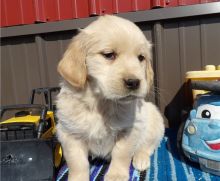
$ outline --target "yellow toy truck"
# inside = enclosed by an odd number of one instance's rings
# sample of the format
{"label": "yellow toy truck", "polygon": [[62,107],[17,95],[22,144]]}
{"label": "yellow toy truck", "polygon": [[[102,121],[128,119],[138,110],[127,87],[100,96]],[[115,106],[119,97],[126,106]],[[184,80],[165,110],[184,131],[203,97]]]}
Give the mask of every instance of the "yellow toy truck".
{"label": "yellow toy truck", "polygon": [[[62,157],[61,149],[60,145],[55,138],[55,117],[54,115],[55,107],[52,103],[52,98],[51,94],[60,90],[57,86],[52,88],[43,88],[33,89],[31,97],[30,104],[3,106],[0,111],[1,120],[0,124],[1,146],[1,158],[0,162],[1,170],[1,180],[13,181],[20,180],[53,180],[55,175],[56,168],[58,168]],[[44,94],[45,105],[38,104],[34,104],[36,94]],[[7,113],[13,114],[13,116],[9,118],[4,118]]]}

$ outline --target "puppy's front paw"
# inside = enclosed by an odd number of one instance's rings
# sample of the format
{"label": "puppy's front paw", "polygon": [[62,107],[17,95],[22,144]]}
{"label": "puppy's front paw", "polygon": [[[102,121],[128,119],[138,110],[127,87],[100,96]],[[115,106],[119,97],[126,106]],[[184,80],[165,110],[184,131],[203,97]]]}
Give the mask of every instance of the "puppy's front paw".
{"label": "puppy's front paw", "polygon": [[140,171],[147,170],[150,166],[150,157],[147,155],[140,153],[138,153],[134,155],[132,165],[133,163],[134,168]]}
{"label": "puppy's front paw", "polygon": [[125,173],[127,172],[120,171],[120,169],[116,171],[110,170],[105,177],[104,181],[128,181],[129,179],[129,172]]}

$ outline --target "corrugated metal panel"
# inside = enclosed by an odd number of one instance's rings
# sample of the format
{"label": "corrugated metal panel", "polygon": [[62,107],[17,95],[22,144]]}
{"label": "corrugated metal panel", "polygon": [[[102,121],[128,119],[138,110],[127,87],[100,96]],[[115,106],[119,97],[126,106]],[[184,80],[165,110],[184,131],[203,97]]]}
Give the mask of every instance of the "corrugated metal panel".
{"label": "corrugated metal panel", "polygon": [[33,1],[27,0],[0,0],[1,8],[1,21],[0,25],[1,27],[5,26],[9,26],[23,24],[31,24],[35,22],[34,4]]}
{"label": "corrugated metal panel", "polygon": [[147,0],[108,0],[89,0],[90,14],[91,15],[96,15],[111,14],[116,13],[133,11],[146,10],[151,9],[151,1]]}
{"label": "corrugated metal panel", "polygon": [[[155,90],[152,97],[166,117],[171,126],[178,124],[181,119],[181,111],[188,103],[184,97],[185,93],[184,75],[186,71],[202,69],[205,64],[219,64],[220,50],[219,52],[220,42],[220,36],[216,36],[220,33],[220,20],[219,15],[214,15],[210,17],[199,17],[171,20],[155,21],[150,23],[143,20],[137,24],[143,31],[147,38],[151,40],[154,46],[153,64],[155,72]],[[44,86],[57,86],[59,82],[59,76],[56,72],[56,66],[72,36],[76,33],[76,29],[71,31],[63,31],[55,33],[42,34],[38,34],[30,36],[26,36],[7,38],[2,39],[1,44],[2,51],[1,58],[1,75],[2,79],[1,92],[2,95],[1,104],[10,104],[27,103],[31,89]]]}
{"label": "corrugated metal panel", "polygon": [[132,11],[132,0],[113,0],[113,8],[115,13],[124,12]]}
{"label": "corrugated metal panel", "polygon": [[1,8],[1,16],[0,27],[11,26],[23,24],[32,24],[36,22],[47,22],[64,20],[78,18],[83,18],[88,17],[91,15],[97,15],[119,13],[133,11],[147,10],[155,8],[171,7],[204,3],[220,1],[220,0],[55,0],[0,0]]}
{"label": "corrugated metal panel", "polygon": [[57,1],[51,0],[35,0],[35,5],[36,17],[36,21],[40,22],[55,21],[59,20],[58,5]]}
{"label": "corrugated metal panel", "polygon": [[0,11],[1,15],[0,26],[1,27],[7,26],[6,19],[6,11],[5,13],[6,10],[4,1],[0,1],[0,9],[1,13]]}
{"label": "corrugated metal panel", "polygon": [[63,20],[79,18],[84,18],[89,16],[89,13],[88,0],[83,0],[79,1],[75,0],[68,0],[62,1],[64,0],[58,0],[59,14],[59,20]]}
{"label": "corrugated metal panel", "polygon": [[113,12],[113,1],[111,0],[89,0],[89,5],[90,15],[98,15],[109,14],[113,14],[114,10]]}
{"label": "corrugated metal panel", "polygon": [[[219,37],[220,29],[220,24],[219,26],[220,17],[216,18],[208,19],[203,19],[200,21],[201,25],[200,29],[201,35],[201,49],[202,65],[210,64],[220,64],[220,58],[219,54],[220,46],[220,35]],[[214,44],[212,43],[215,42]]]}
{"label": "corrugated metal panel", "polygon": [[216,18],[208,18],[191,20],[175,21],[171,21],[158,24],[155,31],[157,31],[156,40],[157,38],[156,47],[157,52],[155,59],[157,66],[156,66],[158,74],[157,76],[159,92],[159,101],[160,109],[163,110],[165,115],[169,121],[171,125],[179,124],[181,120],[181,110],[187,106],[188,102],[186,102],[185,91],[185,86],[184,82],[185,78],[185,72],[193,70],[202,70],[206,64],[212,64],[217,65],[220,63],[219,59],[220,55],[219,48],[220,39],[216,33],[220,31],[220,20],[217,16]]}
{"label": "corrugated metal panel", "polygon": [[36,17],[37,21],[41,22],[54,21],[69,19],[80,18],[88,17],[89,15],[89,13],[88,0],[64,0],[66,1],[60,0],[55,1],[53,0],[35,0]]}
{"label": "corrugated metal panel", "polygon": [[31,88],[35,87],[39,87],[41,85],[40,78],[41,75],[39,70],[38,53],[36,50],[36,46],[35,42],[34,37],[27,37],[23,38],[17,37],[19,38],[10,39],[6,40],[2,46],[3,50],[3,56],[1,60],[2,63],[3,79],[2,85],[3,99],[2,101],[6,101],[7,104],[27,103],[28,99],[27,95],[29,95]]}
{"label": "corrugated metal panel", "polygon": [[29,100],[30,92],[33,88],[48,86],[54,86],[58,85],[59,77],[56,70],[56,66],[68,44],[73,35],[74,35],[75,31],[68,32],[63,32],[54,34],[50,34],[43,36],[35,35],[37,36],[29,36],[4,39],[1,45],[1,79],[2,83],[1,90],[1,105],[10,104],[16,104],[25,103]]}
{"label": "corrugated metal panel", "polygon": [[216,2],[220,0],[153,0],[151,1],[152,3],[151,8],[164,7],[168,7],[183,6],[187,5],[200,4],[205,3]]}
{"label": "corrugated metal panel", "polygon": [[135,11],[143,10],[147,10],[151,9],[151,1],[147,0],[133,0],[133,4],[132,2],[133,7],[132,10]]}
{"label": "corrugated metal panel", "polygon": [[32,24],[36,22],[46,22],[62,20],[70,19],[79,18],[89,17],[89,13],[88,0],[64,0],[66,1],[60,0],[55,1],[53,0],[0,0],[1,8],[1,21],[0,25],[1,27],[25,24]]}

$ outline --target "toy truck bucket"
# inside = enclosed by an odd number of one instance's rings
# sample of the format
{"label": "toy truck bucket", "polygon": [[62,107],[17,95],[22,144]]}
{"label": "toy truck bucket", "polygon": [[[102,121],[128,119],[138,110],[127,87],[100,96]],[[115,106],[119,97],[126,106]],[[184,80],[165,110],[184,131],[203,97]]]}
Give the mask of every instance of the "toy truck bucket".
{"label": "toy truck bucket", "polygon": [[[186,81],[188,81],[192,82],[192,89],[193,99],[195,99],[198,94],[203,94],[207,92],[208,91],[214,91],[214,89],[219,89],[218,86],[220,83],[220,65],[216,66],[212,65],[206,65],[204,70],[196,71],[190,71],[186,73]],[[204,81],[208,81],[209,82],[208,84]],[[203,88],[199,88],[201,87],[201,84]],[[209,83],[212,82],[211,84]],[[206,87],[205,85],[206,83]]]}

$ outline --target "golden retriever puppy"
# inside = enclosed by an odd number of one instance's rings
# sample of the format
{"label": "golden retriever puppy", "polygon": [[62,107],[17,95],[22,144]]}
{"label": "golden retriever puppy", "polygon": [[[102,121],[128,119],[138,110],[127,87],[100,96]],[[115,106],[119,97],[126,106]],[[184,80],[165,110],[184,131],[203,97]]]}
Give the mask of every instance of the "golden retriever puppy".
{"label": "golden retriever puppy", "polygon": [[157,108],[151,102],[145,102],[144,98],[148,95],[153,81],[153,73],[151,65],[151,45],[139,28],[133,23],[125,19],[114,16],[107,15],[102,17],[92,23],[73,38],[62,59],[58,65],[58,71],[64,79],[61,84],[61,90],[57,98],[57,116],[59,120],[57,127],[57,132],[58,138],[61,143],[66,161],[69,168],[68,180],[73,181],[89,181],[89,168],[88,155],[91,155],[104,158],[111,158],[109,169],[105,177],[105,181],[127,181],[129,178],[129,166],[133,158],[133,166],[139,170],[146,170],[150,165],[150,156],[159,144],[164,134],[164,126],[162,117]]}

